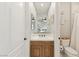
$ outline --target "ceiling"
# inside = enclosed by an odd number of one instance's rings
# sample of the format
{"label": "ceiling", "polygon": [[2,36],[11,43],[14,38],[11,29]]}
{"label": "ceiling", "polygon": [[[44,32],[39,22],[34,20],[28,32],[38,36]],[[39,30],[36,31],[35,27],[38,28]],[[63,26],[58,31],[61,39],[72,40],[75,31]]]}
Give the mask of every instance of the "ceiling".
{"label": "ceiling", "polygon": [[36,10],[38,16],[47,16],[48,15],[48,11],[50,7],[51,3],[49,2],[35,2],[33,3]]}

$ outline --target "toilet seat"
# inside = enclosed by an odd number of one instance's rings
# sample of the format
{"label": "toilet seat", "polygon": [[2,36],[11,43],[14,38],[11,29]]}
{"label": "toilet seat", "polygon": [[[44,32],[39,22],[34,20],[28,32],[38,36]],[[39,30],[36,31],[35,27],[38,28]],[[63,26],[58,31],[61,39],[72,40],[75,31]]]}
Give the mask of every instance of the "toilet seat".
{"label": "toilet seat", "polygon": [[70,47],[66,47],[64,48],[66,53],[69,54],[76,56],[78,56],[78,52],[73,49]]}

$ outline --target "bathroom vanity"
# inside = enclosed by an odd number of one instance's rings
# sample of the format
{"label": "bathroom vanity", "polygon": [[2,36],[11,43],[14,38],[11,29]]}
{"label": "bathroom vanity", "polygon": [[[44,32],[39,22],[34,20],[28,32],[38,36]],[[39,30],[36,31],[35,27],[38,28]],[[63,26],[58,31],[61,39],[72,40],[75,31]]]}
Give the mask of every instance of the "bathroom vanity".
{"label": "bathroom vanity", "polygon": [[30,44],[30,53],[31,55],[29,56],[34,57],[54,57],[54,41],[31,41]]}
{"label": "bathroom vanity", "polygon": [[49,34],[44,33],[46,34],[42,33],[44,34],[40,33],[42,34],[32,34],[31,38],[30,47],[30,56],[33,57],[54,57],[54,40],[53,35]]}

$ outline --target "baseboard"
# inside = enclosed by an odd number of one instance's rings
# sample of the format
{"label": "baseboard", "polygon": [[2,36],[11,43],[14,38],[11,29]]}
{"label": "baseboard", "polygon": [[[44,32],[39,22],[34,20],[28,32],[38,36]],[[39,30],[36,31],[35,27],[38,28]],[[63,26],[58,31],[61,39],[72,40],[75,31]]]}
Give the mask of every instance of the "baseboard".
{"label": "baseboard", "polygon": [[8,57],[8,55],[0,55],[0,57]]}

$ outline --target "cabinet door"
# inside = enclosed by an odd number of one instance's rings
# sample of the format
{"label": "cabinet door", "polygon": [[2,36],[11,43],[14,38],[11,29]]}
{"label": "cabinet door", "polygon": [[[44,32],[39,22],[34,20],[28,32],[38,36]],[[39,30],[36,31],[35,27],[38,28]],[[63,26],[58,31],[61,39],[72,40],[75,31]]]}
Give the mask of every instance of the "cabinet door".
{"label": "cabinet door", "polygon": [[52,45],[45,45],[42,47],[43,55],[43,56],[48,57],[53,57],[54,55],[54,46]]}
{"label": "cabinet door", "polygon": [[46,42],[48,41],[32,41],[31,44],[30,50],[31,48],[30,53],[32,57],[53,57],[54,55],[54,43],[52,42],[48,42],[50,41]]}
{"label": "cabinet door", "polygon": [[31,46],[31,57],[40,57],[42,54],[42,47],[39,45],[33,45],[35,46]]}

